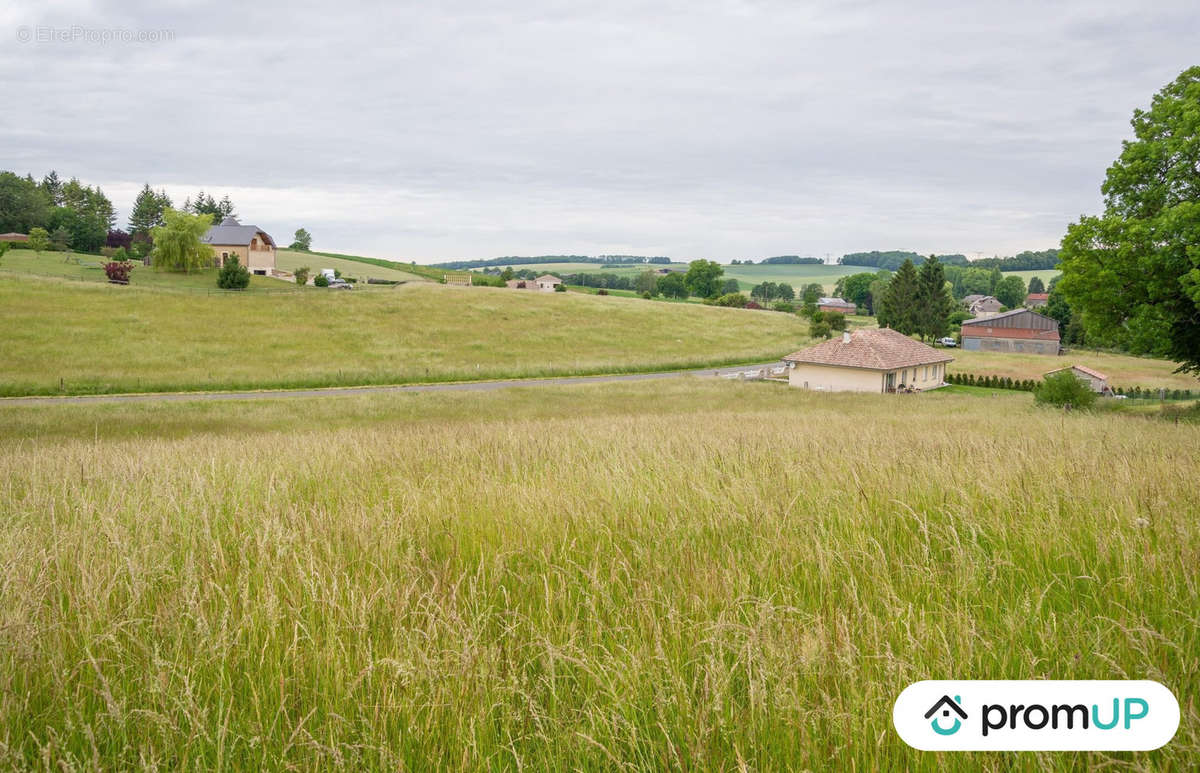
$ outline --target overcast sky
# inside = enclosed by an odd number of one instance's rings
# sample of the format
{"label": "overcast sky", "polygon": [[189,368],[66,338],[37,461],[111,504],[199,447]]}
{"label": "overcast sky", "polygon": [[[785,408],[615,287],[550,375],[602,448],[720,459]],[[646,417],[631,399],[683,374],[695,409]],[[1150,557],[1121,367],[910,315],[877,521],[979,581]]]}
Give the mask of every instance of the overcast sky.
{"label": "overcast sky", "polygon": [[[0,5],[0,168],[40,177],[51,169],[103,187],[125,219],[143,181],[181,199],[198,188],[234,199],[240,216],[286,244],[299,225],[314,233],[314,248],[420,261],[533,254],[631,254],[730,259],[786,254],[819,255],[876,249],[993,255],[1057,246],[1067,222],[1101,207],[1099,185],[1129,132],[1129,115],[1182,70],[1200,62],[1200,14],[1195,0],[1172,2],[945,2],[596,1],[400,2],[358,10],[353,3],[60,2],[9,0]],[[97,40],[114,29],[158,41]]]}

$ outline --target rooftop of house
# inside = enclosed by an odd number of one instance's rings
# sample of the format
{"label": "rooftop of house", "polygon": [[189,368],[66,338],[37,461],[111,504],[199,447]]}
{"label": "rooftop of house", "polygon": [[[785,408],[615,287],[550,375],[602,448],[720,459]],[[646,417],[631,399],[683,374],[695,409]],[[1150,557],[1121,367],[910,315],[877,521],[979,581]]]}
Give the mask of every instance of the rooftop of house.
{"label": "rooftop of house", "polygon": [[1028,293],[1026,300],[1029,301],[1044,301],[1048,300],[1048,293]]}
{"label": "rooftop of house", "polygon": [[818,301],[818,305],[843,305],[850,306],[855,305],[843,299],[835,297],[820,297]]}
{"label": "rooftop of house", "polygon": [[539,277],[534,281],[539,283],[546,282],[561,283],[563,280],[553,275],[547,274]]}
{"label": "rooftop of house", "polygon": [[1068,367],[1056,369],[1046,373],[1045,375],[1049,375],[1068,370],[1076,370],[1094,378],[1103,380],[1107,380],[1108,377],[1104,374],[1085,366],[1073,365]]}
{"label": "rooftop of house", "polygon": [[999,313],[984,317],[962,321],[961,325],[993,325],[996,321],[1017,315],[1026,314],[1031,314],[1048,319],[1052,319],[1029,309],[1019,308],[1005,312]]}
{"label": "rooftop of house", "polygon": [[227,217],[218,225],[211,226],[200,241],[210,245],[228,245],[245,246],[250,244],[256,234],[262,234],[266,242],[272,247],[277,247],[270,235],[255,225],[242,225],[234,217]]}
{"label": "rooftop of house", "polygon": [[887,371],[894,369],[952,361],[953,357],[891,329],[863,329],[845,333],[840,337],[791,354],[783,358],[785,361],[808,364],[825,365]]}

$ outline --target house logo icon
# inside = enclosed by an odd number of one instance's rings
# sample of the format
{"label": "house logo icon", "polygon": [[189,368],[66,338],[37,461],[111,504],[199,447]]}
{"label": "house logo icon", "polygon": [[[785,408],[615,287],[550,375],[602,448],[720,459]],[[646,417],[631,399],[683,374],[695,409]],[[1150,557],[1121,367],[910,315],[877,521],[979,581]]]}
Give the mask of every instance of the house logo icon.
{"label": "house logo icon", "polygon": [[[933,730],[940,735],[947,736],[957,733],[961,726],[963,720],[967,719],[967,714],[961,707],[961,696],[955,695],[952,700],[949,695],[944,695],[924,715],[925,719],[933,718],[930,724]],[[953,724],[947,728],[943,728],[939,723],[939,718],[948,718],[953,710],[958,716],[953,720]],[[940,712],[940,717],[933,716]]]}

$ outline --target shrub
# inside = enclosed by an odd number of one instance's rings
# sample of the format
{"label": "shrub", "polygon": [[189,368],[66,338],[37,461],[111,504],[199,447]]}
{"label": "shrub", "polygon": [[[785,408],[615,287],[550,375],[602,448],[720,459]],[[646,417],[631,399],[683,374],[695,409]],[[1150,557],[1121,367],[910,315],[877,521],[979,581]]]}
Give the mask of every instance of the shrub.
{"label": "shrub", "polygon": [[828,324],[832,330],[839,331],[844,331],[847,326],[845,315],[840,312],[832,311],[824,313],[824,321]]}
{"label": "shrub", "polygon": [[788,313],[794,313],[795,309],[795,305],[788,301],[776,301],[771,307],[773,311]]}
{"label": "shrub", "polygon": [[306,285],[311,272],[310,267],[300,267],[295,270],[294,274],[295,282],[299,285]]}
{"label": "shrub", "polygon": [[329,287],[329,282],[328,277],[322,273],[318,273],[314,278],[314,285],[318,287]]}
{"label": "shrub", "polygon": [[745,308],[749,300],[743,293],[728,293],[707,301],[712,305],[726,307]]}
{"label": "shrub", "polygon": [[1079,409],[1085,409],[1091,407],[1096,399],[1096,395],[1090,387],[1069,371],[1065,371],[1046,376],[1041,384],[1034,392],[1035,402],[1063,407],[1071,407]]}
{"label": "shrub", "polygon": [[606,296],[610,294],[606,288],[601,288],[597,290],[597,295],[602,295]]}
{"label": "shrub", "polygon": [[810,323],[810,336],[814,338],[822,338],[829,339],[832,335],[832,329],[827,321],[819,320],[815,320]]}
{"label": "shrub", "polygon": [[217,282],[218,287],[222,289],[244,289],[250,284],[250,275],[247,269],[241,265],[237,255],[232,255],[224,259],[222,267],[218,275]]}
{"label": "shrub", "polygon": [[[565,284],[559,284],[555,285],[555,292],[567,292],[567,288]],[[648,297],[648,294],[645,295]]]}
{"label": "shrub", "polygon": [[641,298],[646,300],[650,300],[652,297],[650,292],[648,291],[643,291],[640,295]]}
{"label": "shrub", "polygon": [[101,256],[107,258],[112,259],[116,256],[117,249],[116,247],[106,246],[100,248],[99,252]]}
{"label": "shrub", "polygon": [[754,300],[750,300],[745,304],[744,308],[754,310],[762,310],[763,306]]}
{"label": "shrub", "polygon": [[133,267],[131,263],[120,261],[110,261],[103,265],[105,273],[110,282],[126,284],[129,282],[129,277]]}

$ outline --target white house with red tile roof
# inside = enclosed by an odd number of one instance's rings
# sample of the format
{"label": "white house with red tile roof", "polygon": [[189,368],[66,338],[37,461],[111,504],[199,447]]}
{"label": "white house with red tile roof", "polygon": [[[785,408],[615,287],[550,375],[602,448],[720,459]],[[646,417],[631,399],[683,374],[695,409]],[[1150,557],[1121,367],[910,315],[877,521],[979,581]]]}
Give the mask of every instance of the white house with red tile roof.
{"label": "white house with red tile roof", "polygon": [[906,389],[924,390],[944,386],[945,364],[954,359],[942,350],[935,349],[893,330],[885,329],[863,329],[844,333],[840,337],[794,353],[783,358],[789,367],[789,382],[791,386],[821,391],[852,391],[886,393]]}

